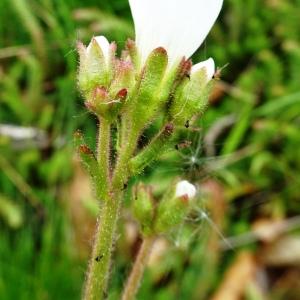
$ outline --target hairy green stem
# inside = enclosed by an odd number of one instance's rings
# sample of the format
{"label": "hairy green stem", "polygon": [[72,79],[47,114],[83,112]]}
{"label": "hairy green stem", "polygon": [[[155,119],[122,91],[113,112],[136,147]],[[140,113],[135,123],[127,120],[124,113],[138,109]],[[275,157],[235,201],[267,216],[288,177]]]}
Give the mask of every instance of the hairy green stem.
{"label": "hairy green stem", "polygon": [[132,157],[137,144],[137,139],[138,141],[139,134],[137,131],[131,130],[129,137],[127,137],[120,149],[119,154],[119,158],[116,165],[112,181],[112,189],[115,190],[124,190],[124,186],[127,182],[129,175],[130,177],[129,168],[129,162]]}
{"label": "hairy green stem", "polygon": [[106,120],[102,119],[100,121],[100,126],[97,151],[97,159],[99,167],[99,179],[97,183],[101,188],[96,188],[97,198],[102,201],[103,205],[101,209],[95,234],[93,247],[88,270],[84,294],[84,300],[90,300],[103,299],[105,295],[107,283],[110,264],[110,259],[113,245],[114,235],[116,228],[117,218],[119,210],[121,195],[114,195],[114,199],[110,197],[109,188],[109,170],[110,164],[109,160],[110,152],[110,125]]}
{"label": "hairy green stem", "polygon": [[152,249],[155,239],[155,237],[151,236],[149,237],[145,237],[140,248],[127,282],[123,292],[122,298],[120,299],[125,300],[132,300],[134,299],[140,285],[142,277]]}
{"label": "hairy green stem", "polygon": [[103,176],[99,183],[99,184],[103,184],[103,189],[107,191],[104,203],[100,213],[99,221],[97,227],[87,278],[84,296],[84,300],[101,300],[106,298],[106,293],[109,276],[111,260],[116,230],[124,187],[124,185],[128,179],[128,162],[136,146],[136,139],[132,134],[132,137],[119,153],[119,158],[117,162],[112,180],[110,186],[109,173],[110,134],[109,136],[110,126],[106,123],[102,121],[100,131],[98,150],[98,160]]}
{"label": "hairy green stem", "polygon": [[121,193],[106,201],[104,206],[101,211],[100,218],[96,231],[94,245],[91,257],[84,298],[86,300],[100,300],[106,298],[106,294],[107,284],[109,277],[111,258],[115,236],[122,195]]}
{"label": "hairy green stem", "polygon": [[100,179],[98,184],[101,186],[101,191],[100,195],[96,195],[102,200],[108,200],[110,175],[110,145],[111,131],[111,127],[110,123],[106,120],[102,118],[100,121],[100,127],[98,140],[97,155],[97,160],[99,165],[100,173]]}

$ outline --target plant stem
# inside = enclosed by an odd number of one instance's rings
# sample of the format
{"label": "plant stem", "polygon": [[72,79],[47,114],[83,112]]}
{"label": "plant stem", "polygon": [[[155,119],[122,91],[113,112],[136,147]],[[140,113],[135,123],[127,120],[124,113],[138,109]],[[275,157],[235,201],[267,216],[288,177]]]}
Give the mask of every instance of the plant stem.
{"label": "plant stem", "polygon": [[110,260],[118,215],[121,195],[117,196],[113,199],[109,195],[109,173],[110,164],[109,160],[110,152],[110,124],[104,119],[100,119],[100,126],[97,149],[97,159],[99,167],[99,171],[100,175],[97,184],[101,187],[96,189],[97,195],[97,200],[102,201],[103,205],[99,217],[95,235],[92,253],[88,270],[84,294],[84,299],[87,300],[103,299],[105,295],[109,270],[110,264]]}
{"label": "plant stem", "polygon": [[123,148],[119,155],[119,158],[114,173],[111,184],[109,179],[110,175],[109,169],[110,139],[110,125],[105,121],[101,120],[101,126],[99,134],[98,153],[98,161],[102,174],[100,182],[103,186],[101,194],[104,195],[103,207],[100,213],[99,221],[97,227],[87,278],[84,296],[84,300],[101,300],[106,298],[106,293],[114,242],[118,218],[121,205],[124,184],[128,178],[128,162],[136,146],[136,138],[132,137],[130,141]]}
{"label": "plant stem", "polygon": [[134,299],[140,285],[143,274],[150,254],[155,240],[155,236],[151,236],[149,237],[145,237],[139,250],[139,252],[135,261],[131,272],[127,282],[122,296],[122,300],[132,300]]}
{"label": "plant stem", "polygon": [[110,133],[111,127],[110,123],[106,120],[102,118],[98,121],[100,121],[100,127],[98,140],[97,151],[97,160],[99,165],[100,171],[100,179],[98,184],[102,187],[101,188],[98,196],[99,200],[108,200],[110,175]]}
{"label": "plant stem", "polygon": [[116,228],[122,196],[122,192],[105,202],[104,206],[101,210],[99,224],[98,222],[92,254],[90,262],[87,280],[84,298],[86,300],[100,300],[106,298],[106,292],[109,275],[109,271],[116,229]]}
{"label": "plant stem", "polygon": [[129,173],[129,162],[135,150],[139,134],[137,133],[131,132],[131,135],[127,139],[120,151],[119,158],[116,165],[113,178],[112,181],[112,189],[115,190],[123,190],[126,183],[130,174]]}

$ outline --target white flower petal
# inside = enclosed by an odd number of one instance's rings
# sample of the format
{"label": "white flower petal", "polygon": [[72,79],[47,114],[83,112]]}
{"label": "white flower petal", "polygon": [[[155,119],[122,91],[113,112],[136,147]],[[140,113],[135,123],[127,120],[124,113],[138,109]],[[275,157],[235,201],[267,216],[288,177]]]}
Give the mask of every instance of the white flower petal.
{"label": "white flower petal", "polygon": [[211,58],[208,59],[208,60],[200,62],[195,65],[192,66],[191,73],[194,73],[203,68],[205,68],[205,70],[207,78],[207,82],[211,80],[212,79],[215,72],[215,64],[213,59]]}
{"label": "white flower petal", "polygon": [[[106,62],[107,61],[109,60],[110,52],[110,44],[106,37],[102,36],[97,36],[92,39],[95,39],[97,43],[101,49],[105,58]],[[91,41],[87,48],[87,54],[90,51],[91,45]]]}
{"label": "white flower petal", "polygon": [[194,198],[194,197],[196,194],[196,187],[192,184],[185,180],[178,182],[176,186],[176,190],[175,195],[177,197],[181,197],[186,195],[190,199]]}
{"label": "white flower petal", "polygon": [[211,29],[222,7],[223,0],[129,0],[135,25],[137,46],[144,62],[150,52],[157,47],[163,47],[167,50],[171,64],[184,57],[189,58],[195,52],[202,43]]}

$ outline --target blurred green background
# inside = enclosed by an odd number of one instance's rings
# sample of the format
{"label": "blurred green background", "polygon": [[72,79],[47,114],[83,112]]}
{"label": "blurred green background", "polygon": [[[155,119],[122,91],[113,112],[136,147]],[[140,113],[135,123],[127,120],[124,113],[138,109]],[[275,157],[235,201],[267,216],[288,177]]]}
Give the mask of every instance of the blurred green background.
{"label": "blurred green background", "polygon": [[[208,299],[219,300],[300,299],[300,191],[300,0],[225,0],[224,8],[210,35],[193,58],[194,63],[212,56],[219,67],[223,67],[221,79],[217,81],[208,111],[197,122],[197,130],[190,130],[182,145],[146,171],[143,177],[162,188],[170,177],[181,176],[198,184],[201,196],[198,207],[183,226],[168,239],[162,237],[156,244],[138,299]],[[86,173],[81,168],[72,145],[72,135],[77,128],[85,133],[88,143],[93,147],[97,128],[96,120],[86,112],[76,86],[77,55],[75,47],[78,40],[88,43],[93,35],[105,35],[110,40],[115,40],[121,50],[128,37],[134,37],[133,25],[127,0],[67,0],[0,0],[0,299],[80,299],[97,210]],[[125,207],[120,226],[121,233],[116,248],[116,265],[113,269],[110,299],[117,299],[140,241],[136,225]]]}

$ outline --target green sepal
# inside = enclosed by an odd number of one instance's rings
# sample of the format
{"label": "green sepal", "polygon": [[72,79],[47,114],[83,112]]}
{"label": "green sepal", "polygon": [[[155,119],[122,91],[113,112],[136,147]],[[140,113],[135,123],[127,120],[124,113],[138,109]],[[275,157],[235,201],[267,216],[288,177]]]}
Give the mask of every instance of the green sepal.
{"label": "green sepal", "polygon": [[120,90],[111,96],[105,87],[96,87],[90,97],[85,103],[86,107],[93,113],[99,117],[102,117],[111,123],[115,120],[121,109],[122,108],[127,97],[127,93],[128,93],[126,88]]}
{"label": "green sepal", "polygon": [[115,97],[120,90],[125,89],[128,91],[131,91],[135,83],[135,79],[134,68],[132,63],[128,61],[119,61],[116,65],[115,76],[109,88],[109,95],[111,98]]}
{"label": "green sepal", "polygon": [[186,196],[180,197],[176,197],[175,194],[176,185],[172,183],[172,185],[167,191],[164,195],[158,206],[154,225],[154,229],[157,234],[166,232],[172,229],[182,223],[188,212],[190,208],[189,200]]}
{"label": "green sepal", "polygon": [[138,131],[143,129],[152,118],[153,118],[160,106],[160,101],[159,92],[161,88],[162,81],[167,67],[168,61],[167,53],[165,49],[160,47],[152,51],[149,56],[142,71],[141,77],[137,84],[137,90],[133,98],[130,102],[131,119],[134,121],[133,126],[134,130]]}
{"label": "green sepal", "polygon": [[190,78],[186,78],[178,87],[174,95],[170,108],[170,118],[178,125],[184,125],[187,121],[191,120],[194,116],[203,112],[207,105],[209,97],[213,83],[213,79],[207,83],[207,78],[205,69],[202,69],[197,72],[191,75]]}
{"label": "green sepal", "polygon": [[98,194],[101,198],[97,200],[105,200],[105,194],[99,183],[104,181],[102,177],[101,179],[101,174],[99,165],[95,156],[93,152],[86,144],[83,137],[82,133],[80,131],[76,131],[74,135],[74,145],[77,150],[79,156],[85,168],[89,174],[92,180],[93,187],[97,196]]}
{"label": "green sepal", "polygon": [[116,55],[117,49],[117,45],[114,41],[110,44],[110,48],[109,55],[106,67],[107,74],[106,77],[107,85],[110,85],[115,75],[116,71],[116,66],[117,62]]}
{"label": "green sepal", "polygon": [[151,190],[151,188],[146,186],[142,184],[139,184],[135,189],[134,193],[133,206],[133,212],[134,216],[140,224],[143,235],[148,236],[146,235],[151,235],[153,231],[152,229],[153,223],[154,209],[154,205]]}
{"label": "green sepal", "polygon": [[125,46],[126,52],[126,53],[134,67],[134,68],[137,72],[140,68],[140,59],[138,53],[138,51],[136,45],[134,41],[130,39],[128,39]]}
{"label": "green sepal", "polygon": [[169,123],[162,129],[144,149],[138,154],[130,160],[129,165],[129,169],[132,176],[136,175],[142,172],[146,166],[147,166],[152,162],[158,159],[166,150],[170,149],[170,141],[174,128],[173,124]]}
{"label": "green sepal", "polygon": [[168,103],[167,100],[171,100],[176,90],[187,77],[189,76],[192,64],[191,60],[185,60],[185,58],[184,58],[179,62],[181,63],[175,63],[171,69],[167,71],[167,73],[163,80],[161,88],[160,97],[162,103]]}

